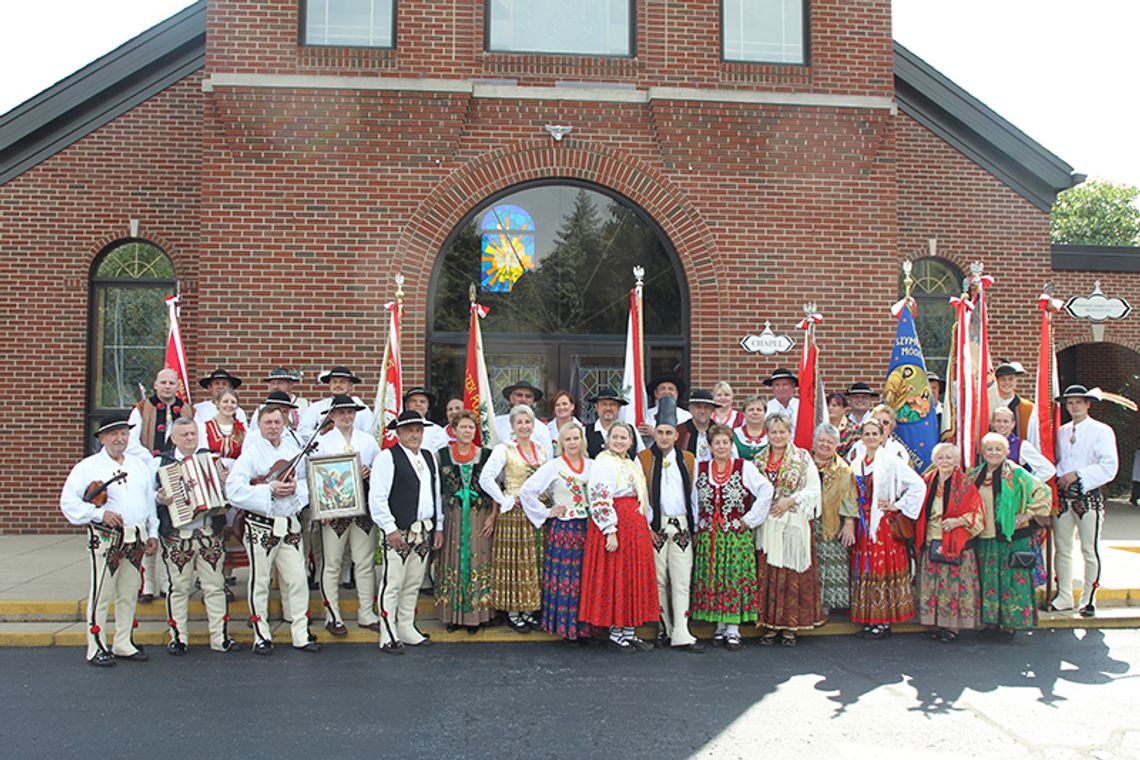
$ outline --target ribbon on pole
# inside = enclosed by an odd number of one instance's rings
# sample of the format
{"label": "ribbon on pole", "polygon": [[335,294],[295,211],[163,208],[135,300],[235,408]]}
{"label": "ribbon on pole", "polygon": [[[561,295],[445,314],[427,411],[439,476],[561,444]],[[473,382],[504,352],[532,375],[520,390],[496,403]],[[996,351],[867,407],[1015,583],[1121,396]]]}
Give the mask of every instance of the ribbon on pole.
{"label": "ribbon on pole", "polygon": [[400,352],[400,325],[402,316],[403,276],[398,274],[395,278],[397,286],[396,301],[385,304],[385,308],[389,313],[389,329],[383,357],[379,383],[374,405],[374,412],[371,432],[385,450],[396,444],[397,439],[394,430],[388,430],[388,424],[397,419],[402,409],[402,372]]}
{"label": "ribbon on pole", "polygon": [[991,403],[991,394],[996,395],[996,383],[994,376],[989,344],[988,323],[988,311],[986,299],[986,289],[994,283],[994,277],[983,274],[983,265],[979,262],[970,266],[976,291],[974,296],[975,312],[972,335],[977,361],[974,367],[973,381],[976,385],[975,400],[975,416],[973,425],[974,441],[974,451],[980,454],[980,439],[989,430]]}
{"label": "ribbon on pole", "polygon": [[944,408],[944,414],[953,414],[954,422],[955,442],[961,453],[963,467],[969,468],[974,465],[975,455],[973,427],[976,385],[973,381],[973,360],[970,340],[971,318],[974,307],[967,294],[949,299],[956,312],[955,342],[954,341],[952,386],[954,390],[954,401],[952,410]]}
{"label": "ribbon on pole", "polygon": [[479,321],[489,313],[489,309],[476,302],[475,285],[469,287],[470,309],[470,319],[463,393],[464,408],[473,412],[478,420],[475,441],[476,446],[492,447],[499,442],[494,419],[493,401],[486,365]]}
{"label": "ribbon on pole", "polygon": [[[1060,393],[1058,373],[1055,358],[1053,327],[1053,316],[1061,309],[1061,301],[1053,298],[1051,288],[1047,286],[1044,292],[1038,297],[1037,307],[1041,313],[1041,321],[1034,398],[1034,408],[1031,414],[1027,434],[1028,440],[1037,447],[1043,456],[1052,463],[1056,465],[1056,432],[1060,424],[1060,406],[1056,400]],[[1049,483],[1053,494],[1053,506],[1055,514],[1059,505],[1057,484],[1054,477]]]}
{"label": "ribbon on pole", "polygon": [[169,329],[164,362],[164,366],[175,371],[179,379],[179,386],[177,390],[177,396],[182,399],[189,405],[191,402],[189,377],[186,356],[179,326],[179,307],[180,299],[178,295],[172,295],[165,298],[168,314]]}
{"label": "ribbon on pole", "polygon": [[635,287],[630,290],[630,306],[623,377],[623,394],[629,403],[621,408],[621,420],[638,427],[644,424],[648,405],[644,377],[643,301],[643,287],[644,269],[637,265],[633,270],[636,282]]}
{"label": "ribbon on pole", "polygon": [[822,382],[817,370],[818,349],[815,340],[815,326],[823,321],[822,315],[816,311],[816,304],[805,304],[805,318],[797,324],[797,328],[805,331],[803,348],[798,376],[799,392],[799,404],[795,424],[794,446],[811,451],[816,424],[822,421]]}

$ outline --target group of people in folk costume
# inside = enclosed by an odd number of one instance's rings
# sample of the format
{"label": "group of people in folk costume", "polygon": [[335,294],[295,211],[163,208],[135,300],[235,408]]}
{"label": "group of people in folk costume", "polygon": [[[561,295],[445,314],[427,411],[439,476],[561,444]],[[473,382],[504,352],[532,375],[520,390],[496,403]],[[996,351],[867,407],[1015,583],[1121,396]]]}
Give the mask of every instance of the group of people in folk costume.
{"label": "group of people in folk costume", "polygon": [[[929,472],[916,473],[894,432],[895,414],[866,382],[827,396],[828,420],[815,428],[810,452],[794,445],[797,377],[782,368],[763,381],[773,394],[748,396],[738,410],[728,382],[690,393],[677,375],[656,376],[646,387],[655,404],[638,430],[620,419],[623,395],[602,387],[589,399],[598,420],[584,427],[569,392],[554,394],[549,424],[534,415],[543,391],[523,381],[502,390],[511,410],[493,420],[502,442],[490,450],[476,444],[479,420],[457,397],[447,401],[445,426],[425,418],[436,397],[420,386],[403,394],[404,411],[387,425],[397,442],[384,449],[372,435],[371,413],[352,390],[361,380],[344,366],[319,376],[329,393],[310,405],[292,392],[300,376],[281,368],[266,375],[271,390],[248,421],[237,400],[241,380],[220,368],[199,381],[211,397],[192,408],[177,396],[178,377],[171,369],[158,372],[152,394],[125,416],[108,417],[95,432],[101,449],[75,465],[62,489],[61,509],[71,523],[87,527],[91,570],[87,660],[96,666],[148,657],[131,639],[136,601],[158,593],[166,597],[172,656],[188,652],[187,601],[198,583],[206,609],[211,649],[228,653],[240,648],[229,632],[228,565],[247,562],[249,619],[257,655],[274,651],[268,609],[271,579],[275,574],[294,649],[320,651],[309,621],[310,589],[319,588],[328,632],[336,638],[348,633],[340,607],[341,579],[351,561],[358,600],[355,624],[377,634],[381,650],[394,655],[432,642],[416,625],[416,605],[430,567],[440,619],[451,630],[475,631],[500,619],[520,634],[539,629],[568,640],[601,641],[620,653],[663,647],[694,653],[705,651],[689,621],[713,624],[711,645],[740,650],[742,625],[762,627],[759,644],[795,646],[798,632],[822,625],[834,610],[847,609],[868,639],[886,638],[894,623],[916,618],[947,644],[974,627],[1007,636],[1037,623],[1036,587],[1042,583],[1041,525],[1054,523],[1058,588],[1052,607],[1094,615],[1105,486],[1117,475],[1114,431],[1088,414],[1098,394],[1073,384],[1060,397],[1072,419],[1057,431],[1056,469],[1026,438],[1026,403],[1015,394],[1019,366],[1005,362],[997,371],[1001,393],[976,466],[964,471],[955,445],[938,443]],[[173,498],[156,484],[157,468],[204,452],[219,461],[230,511],[174,527],[168,506]],[[368,489],[368,515],[311,521],[304,455],[357,454]],[[1072,583],[1074,538],[1086,560],[1082,597],[1074,601]],[[116,599],[116,633],[111,643],[104,635],[109,599]],[[1053,517],[1049,481],[1056,476],[1060,513]],[[637,628],[656,622],[656,642],[640,639]]]}

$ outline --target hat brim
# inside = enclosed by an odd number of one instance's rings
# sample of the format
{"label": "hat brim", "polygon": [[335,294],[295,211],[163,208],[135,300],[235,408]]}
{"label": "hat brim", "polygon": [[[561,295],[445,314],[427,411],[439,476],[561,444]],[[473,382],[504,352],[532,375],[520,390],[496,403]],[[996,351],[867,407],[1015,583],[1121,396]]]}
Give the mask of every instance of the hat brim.
{"label": "hat brim", "polygon": [[236,390],[243,383],[240,379],[233,376],[221,375],[211,375],[199,380],[199,385],[204,389],[208,389],[211,383],[216,380],[226,380],[230,382],[231,388]]}
{"label": "hat brim", "polygon": [[435,407],[438,398],[433,394],[425,390],[415,390],[404,395],[402,399],[406,406],[407,401],[411,396],[418,395],[423,395],[429,400],[429,406]]}
{"label": "hat brim", "polygon": [[534,402],[541,400],[544,396],[543,391],[528,383],[515,383],[502,389],[502,395],[505,400],[510,401],[510,394],[519,389],[526,389],[531,391],[534,395]]}
{"label": "hat brim", "polygon": [[798,380],[795,376],[787,375],[781,375],[768,378],[762,381],[764,386],[771,387],[776,380],[786,379],[791,381],[795,387],[798,387]]}
{"label": "hat brim", "polygon": [[102,434],[121,428],[131,429],[135,427],[135,425],[127,421],[123,421],[102,426],[93,432],[93,437],[97,438]]}
{"label": "hat brim", "polygon": [[330,413],[334,411],[347,409],[358,412],[363,410],[366,408],[363,406],[355,404],[351,405],[330,406],[329,411]]}
{"label": "hat brim", "polygon": [[613,396],[606,395],[604,396],[595,396],[587,399],[590,403],[597,404],[597,402],[604,400],[609,400],[617,402],[619,405],[623,406],[628,405],[628,401],[624,399]]}
{"label": "hat brim", "polygon": [[295,382],[299,382],[301,378],[299,376],[289,375],[282,375],[272,376],[265,376],[265,382],[268,382],[276,380],[287,380]]}
{"label": "hat brim", "polygon": [[1058,402],[1062,402],[1067,399],[1072,398],[1081,398],[1093,402],[1100,401],[1094,396],[1087,394],[1074,393],[1072,394],[1063,394],[1053,399]]}
{"label": "hat brim", "polygon": [[337,373],[339,374],[323,374],[319,380],[322,384],[330,384],[332,379],[336,378],[349,379],[354,385],[362,382],[361,378],[353,375],[346,375]]}
{"label": "hat brim", "polygon": [[261,405],[263,407],[275,407],[293,409],[298,409],[297,405],[291,402],[286,402],[274,400],[264,400]]}
{"label": "hat brim", "polygon": [[691,407],[695,405],[706,405],[715,408],[717,405],[715,401],[708,399],[703,399],[699,398],[695,399],[690,398],[687,403],[688,407]]}
{"label": "hat brim", "polygon": [[678,398],[683,398],[687,390],[687,384],[677,376],[669,375],[652,379],[646,386],[647,392],[650,396],[655,396],[655,392],[657,388],[661,383],[668,382],[672,383],[677,387]]}
{"label": "hat brim", "polygon": [[405,420],[401,421],[397,420],[393,420],[386,425],[386,430],[397,430],[398,428],[416,425],[423,427],[426,427],[427,421],[423,419],[419,420]]}

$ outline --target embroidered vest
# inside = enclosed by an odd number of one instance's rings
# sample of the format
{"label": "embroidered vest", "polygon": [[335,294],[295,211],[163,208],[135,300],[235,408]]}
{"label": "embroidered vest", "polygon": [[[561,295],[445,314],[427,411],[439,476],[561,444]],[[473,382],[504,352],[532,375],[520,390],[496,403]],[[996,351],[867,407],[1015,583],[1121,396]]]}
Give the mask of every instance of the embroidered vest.
{"label": "embroidered vest", "polygon": [[698,464],[696,479],[696,488],[698,496],[698,530],[704,531],[713,530],[714,524],[723,532],[738,532],[747,529],[742,517],[749,511],[754,497],[743,484],[743,459],[737,458],[732,460],[731,474],[725,484],[716,484],[711,477],[712,460]]}

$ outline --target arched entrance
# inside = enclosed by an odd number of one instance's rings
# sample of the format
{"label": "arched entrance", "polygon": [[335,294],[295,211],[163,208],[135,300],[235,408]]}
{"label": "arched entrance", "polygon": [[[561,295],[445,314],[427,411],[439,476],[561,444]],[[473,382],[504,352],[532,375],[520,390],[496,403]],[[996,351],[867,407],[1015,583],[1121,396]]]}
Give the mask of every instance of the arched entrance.
{"label": "arched entrance", "polygon": [[[1123,345],[1107,342],[1091,342],[1072,345],[1057,353],[1058,378],[1062,388],[1070,384],[1078,383],[1090,388],[1095,387],[1130,398],[1140,403],[1140,352]],[[1112,403],[1097,403],[1090,409],[1091,416],[1111,426],[1116,434],[1119,458],[1119,470],[1114,486],[1109,488],[1110,494],[1129,493],[1135,451],[1140,447],[1140,415],[1126,410]],[[1068,421],[1068,416],[1061,407],[1063,421]]]}
{"label": "arched entrance", "polygon": [[[567,179],[551,179],[510,187],[483,200],[454,227],[435,262],[429,291],[427,336],[428,380],[441,405],[462,387],[467,339],[469,287],[474,282],[480,303],[491,309],[482,326],[489,375],[499,414],[507,408],[500,389],[523,379],[543,388],[548,399],[556,389],[566,388],[581,402],[601,384],[620,385],[633,265],[645,267],[645,345],[649,374],[666,371],[688,375],[688,286],[675,250],[659,226],[630,200],[598,185]],[[579,412],[584,421],[592,420],[593,410],[580,402]],[[543,401],[538,413],[549,414]]]}

